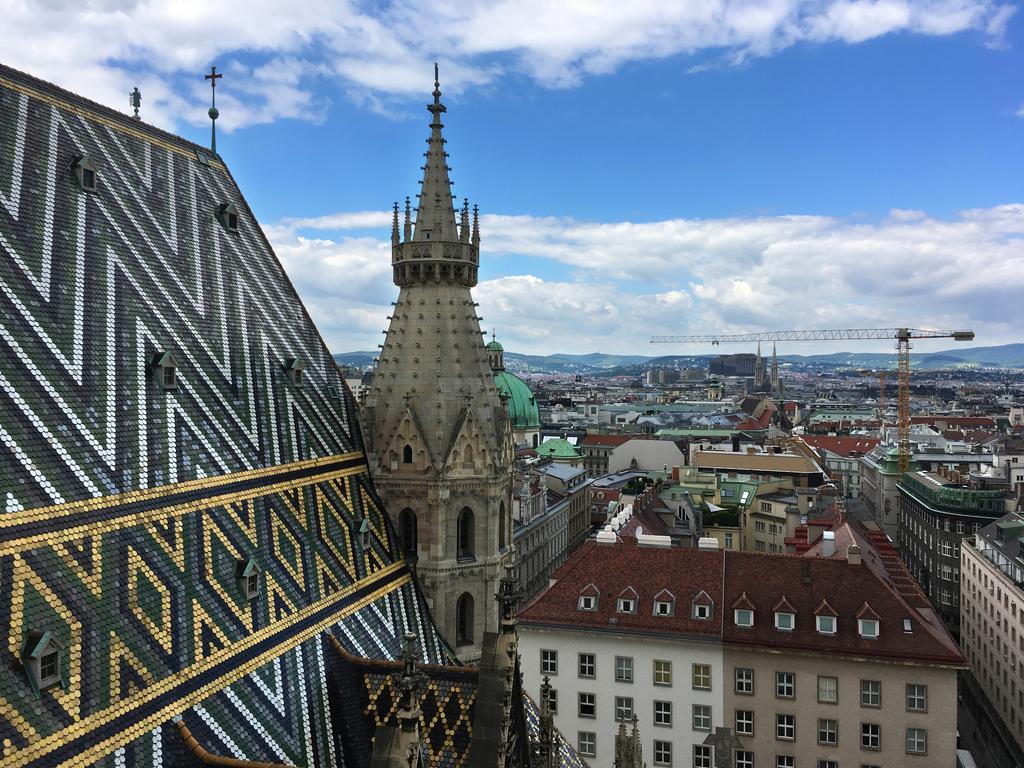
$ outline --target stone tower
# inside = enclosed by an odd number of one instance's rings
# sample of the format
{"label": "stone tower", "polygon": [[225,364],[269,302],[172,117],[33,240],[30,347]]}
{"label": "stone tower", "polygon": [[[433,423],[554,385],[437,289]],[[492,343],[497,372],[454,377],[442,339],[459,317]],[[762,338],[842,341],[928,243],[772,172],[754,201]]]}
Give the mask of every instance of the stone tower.
{"label": "stone tower", "polygon": [[396,203],[392,231],[393,280],[401,288],[363,410],[365,439],[371,473],[398,530],[408,559],[412,561],[438,627],[463,661],[478,660],[484,631],[497,630],[496,594],[503,562],[511,553],[511,500],[514,455],[509,416],[494,380],[470,288],[477,284],[480,237],[475,205],[471,229],[469,204],[465,201],[457,218],[451,193],[441,119],[444,112],[436,69],[430,131],[415,223],[407,197],[402,228]]}

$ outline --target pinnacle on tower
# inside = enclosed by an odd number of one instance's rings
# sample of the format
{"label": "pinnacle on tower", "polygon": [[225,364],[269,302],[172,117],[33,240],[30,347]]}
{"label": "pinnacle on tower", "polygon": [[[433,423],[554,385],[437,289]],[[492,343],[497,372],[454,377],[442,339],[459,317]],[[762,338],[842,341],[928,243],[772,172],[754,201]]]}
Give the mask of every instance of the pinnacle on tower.
{"label": "pinnacle on tower", "polygon": [[442,115],[447,110],[440,100],[441,95],[438,68],[435,62],[434,101],[426,107],[432,114],[431,130],[421,186],[413,239],[417,241],[436,240],[448,242],[458,242],[454,208],[452,204],[451,185],[444,146]]}

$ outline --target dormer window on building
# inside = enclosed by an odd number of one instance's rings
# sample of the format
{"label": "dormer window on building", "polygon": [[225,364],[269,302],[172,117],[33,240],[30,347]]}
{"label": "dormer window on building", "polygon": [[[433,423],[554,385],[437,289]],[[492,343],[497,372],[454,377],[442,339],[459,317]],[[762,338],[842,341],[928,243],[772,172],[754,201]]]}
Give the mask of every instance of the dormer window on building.
{"label": "dormer window on building", "polygon": [[304,364],[297,358],[290,358],[285,362],[284,369],[291,387],[298,389],[303,386],[304,374]]}
{"label": "dormer window on building", "polygon": [[74,155],[70,166],[78,185],[83,191],[90,192],[96,191],[97,185],[97,174],[96,167],[91,159],[88,155]]}
{"label": "dormer window on building", "polygon": [[63,650],[49,631],[32,630],[27,633],[21,655],[22,661],[29,683],[38,698],[41,691],[51,686],[62,682],[62,664]]}
{"label": "dormer window on building", "polygon": [[745,592],[733,603],[734,617],[734,622],[737,627],[752,627],[754,624],[754,616],[755,608]]}
{"label": "dormer window on building", "polygon": [[705,590],[703,590],[695,596],[692,603],[692,618],[700,620],[710,620],[713,616],[713,601]]}
{"label": "dormer window on building", "polygon": [[869,639],[876,639],[879,635],[880,620],[878,615],[866,601],[856,615],[858,622],[858,633],[862,638]]}
{"label": "dormer window on building", "polygon": [[655,616],[674,616],[675,596],[666,589],[658,593],[654,599],[654,607],[653,612]]}
{"label": "dormer window on building", "polygon": [[824,598],[815,611],[816,630],[819,634],[828,635],[832,635],[836,634],[837,628],[837,613]]}
{"label": "dormer window on building", "polygon": [[620,613],[637,613],[638,596],[635,590],[631,587],[627,587],[619,596],[617,600],[617,611]]}
{"label": "dormer window on building", "polygon": [[584,611],[596,611],[598,603],[599,591],[595,584],[590,583],[581,590],[578,600],[578,609]]}
{"label": "dormer window on building", "polygon": [[773,608],[775,628],[781,631],[793,631],[795,627],[795,610],[785,597],[784,595]]}
{"label": "dormer window on building", "polygon": [[216,217],[226,231],[230,233],[238,233],[238,212],[233,203],[227,202],[218,205],[216,213]]}
{"label": "dormer window on building", "polygon": [[164,390],[171,390],[176,389],[177,383],[176,369],[177,367],[176,362],[172,354],[167,351],[156,352],[150,362],[150,366],[153,376],[154,381]]}
{"label": "dormer window on building", "polygon": [[247,600],[253,600],[259,595],[260,589],[260,570],[254,558],[250,558],[243,560],[239,560],[236,565],[236,578],[241,592]]}
{"label": "dormer window on building", "polygon": [[368,551],[371,545],[370,534],[370,526],[367,518],[362,517],[359,521],[358,531],[360,548],[365,552]]}

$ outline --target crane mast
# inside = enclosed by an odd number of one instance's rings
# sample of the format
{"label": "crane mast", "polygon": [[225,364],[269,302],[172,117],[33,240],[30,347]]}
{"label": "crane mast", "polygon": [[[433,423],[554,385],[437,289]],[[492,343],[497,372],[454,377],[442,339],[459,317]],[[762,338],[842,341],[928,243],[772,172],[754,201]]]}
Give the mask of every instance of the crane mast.
{"label": "crane mast", "polygon": [[[877,328],[873,329],[847,329],[787,330],[733,334],[714,334],[671,336],[655,336],[650,339],[650,343],[709,343],[713,345],[724,343],[746,343],[768,341],[810,341],[891,339],[896,342],[898,369],[898,403],[897,432],[898,466],[901,474],[908,470],[910,462],[910,353],[912,339],[950,338],[956,341],[972,341],[976,336],[971,330],[931,330],[908,328]],[[884,399],[884,375],[882,381],[882,396]]]}

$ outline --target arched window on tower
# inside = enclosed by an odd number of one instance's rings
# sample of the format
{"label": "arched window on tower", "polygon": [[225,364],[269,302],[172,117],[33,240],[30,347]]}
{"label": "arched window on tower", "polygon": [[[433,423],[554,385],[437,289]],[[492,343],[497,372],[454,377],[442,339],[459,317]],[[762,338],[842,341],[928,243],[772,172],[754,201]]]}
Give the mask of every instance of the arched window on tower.
{"label": "arched window on tower", "polygon": [[459,596],[456,606],[456,645],[467,645],[473,643],[474,617],[474,605],[472,596],[467,592]]}
{"label": "arched window on tower", "polygon": [[400,512],[399,519],[399,526],[403,553],[406,558],[411,558],[415,559],[417,555],[417,538],[418,534],[417,527],[417,518],[415,512],[409,508],[405,508]]}
{"label": "arched window on tower", "polygon": [[413,450],[410,444],[406,444],[403,449],[403,463],[407,464],[411,464],[413,461]]}
{"label": "arched window on tower", "polygon": [[468,507],[464,507],[459,515],[457,523],[457,559],[473,559],[475,555],[474,538],[475,534],[474,515],[473,511]]}
{"label": "arched window on tower", "polygon": [[499,541],[498,543],[500,551],[506,549],[506,512],[504,503],[502,500],[499,507]]}

